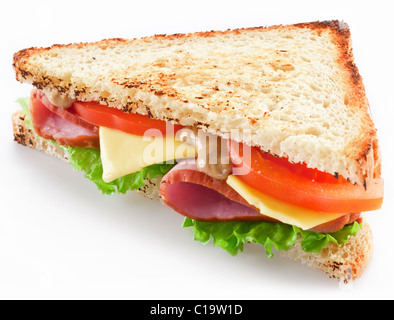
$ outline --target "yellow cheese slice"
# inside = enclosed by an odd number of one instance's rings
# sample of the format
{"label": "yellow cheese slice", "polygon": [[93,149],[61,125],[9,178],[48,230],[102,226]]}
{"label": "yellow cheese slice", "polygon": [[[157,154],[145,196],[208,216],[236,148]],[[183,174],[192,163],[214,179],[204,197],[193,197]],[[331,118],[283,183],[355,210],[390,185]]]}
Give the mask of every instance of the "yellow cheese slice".
{"label": "yellow cheese slice", "polygon": [[250,204],[256,207],[264,215],[275,219],[283,223],[296,226],[302,229],[306,230],[333,220],[339,218],[343,214],[333,213],[323,213],[307,209],[283,202],[262,193],[249,186],[234,175],[230,175],[227,179],[227,184],[231,186],[236,191]]}
{"label": "yellow cheese slice", "polygon": [[195,147],[182,142],[175,139],[175,135],[171,135],[152,137],[141,136],[129,134],[121,131],[104,127],[100,127],[99,135],[100,137],[100,149],[103,168],[103,181],[110,182],[118,178],[141,170],[141,169],[150,165],[183,158],[196,158],[196,152]]}

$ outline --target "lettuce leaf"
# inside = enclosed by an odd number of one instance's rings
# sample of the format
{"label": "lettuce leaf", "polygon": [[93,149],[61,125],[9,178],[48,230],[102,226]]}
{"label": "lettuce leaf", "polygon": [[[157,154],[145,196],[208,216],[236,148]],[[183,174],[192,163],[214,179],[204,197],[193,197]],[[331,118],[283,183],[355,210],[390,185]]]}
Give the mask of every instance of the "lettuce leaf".
{"label": "lettuce leaf", "polygon": [[165,163],[161,164],[155,164],[144,168],[140,171],[119,178],[109,183],[104,182],[102,178],[103,170],[100,155],[100,151],[96,149],[79,148],[67,147],[63,147],[69,155],[70,162],[75,169],[83,172],[85,177],[93,182],[103,194],[111,195],[117,193],[125,193],[129,190],[134,190],[143,187],[145,184],[144,180],[147,178],[153,178],[157,176],[163,176],[174,167],[174,164],[169,164]]}
{"label": "lettuce leaf", "polygon": [[196,221],[186,217],[183,227],[193,227],[194,240],[199,241],[204,244],[208,244],[212,238],[214,246],[218,246],[224,249],[232,255],[237,255],[239,251],[243,252],[244,244],[250,242],[263,245],[266,253],[269,258],[273,258],[273,249],[286,251],[291,248],[300,236],[302,239],[301,246],[304,251],[309,252],[319,252],[331,242],[341,245],[347,242],[350,237],[354,235],[361,229],[361,225],[356,222],[346,226],[338,232],[325,234],[302,230],[298,227],[279,223],[267,222],[245,222],[241,221],[225,222],[208,222]]}
{"label": "lettuce leaf", "polygon": [[308,231],[302,230],[297,227],[297,232],[299,232],[303,238],[303,240],[301,244],[304,251],[309,252],[319,252],[331,242],[341,245],[347,242],[350,237],[358,233],[361,229],[362,225],[356,222],[352,224],[347,225],[337,232],[324,234]]}

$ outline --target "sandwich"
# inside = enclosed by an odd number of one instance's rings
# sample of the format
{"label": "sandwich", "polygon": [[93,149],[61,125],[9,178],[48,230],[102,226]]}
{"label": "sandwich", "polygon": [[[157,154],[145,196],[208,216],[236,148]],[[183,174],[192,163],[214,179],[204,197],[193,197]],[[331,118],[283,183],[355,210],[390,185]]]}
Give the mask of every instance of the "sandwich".
{"label": "sandwich", "polygon": [[14,54],[13,63],[17,81],[33,85],[30,97],[17,100],[23,108],[12,116],[15,141],[66,161],[94,183],[103,194],[125,193],[133,190],[149,198],[159,200],[185,217],[183,227],[193,229],[194,239],[204,244],[211,242],[236,256],[248,242],[260,245],[269,258],[276,253],[323,271],[330,277],[350,281],[360,277],[371,259],[373,247],[371,230],[364,216],[366,212],[378,210],[383,203],[383,180],[381,176],[381,157],[376,129],[373,123],[362,79],[354,62],[348,25],[340,20],[310,23],[169,35],[158,35],[137,39],[110,39],[94,42],[25,49]]}

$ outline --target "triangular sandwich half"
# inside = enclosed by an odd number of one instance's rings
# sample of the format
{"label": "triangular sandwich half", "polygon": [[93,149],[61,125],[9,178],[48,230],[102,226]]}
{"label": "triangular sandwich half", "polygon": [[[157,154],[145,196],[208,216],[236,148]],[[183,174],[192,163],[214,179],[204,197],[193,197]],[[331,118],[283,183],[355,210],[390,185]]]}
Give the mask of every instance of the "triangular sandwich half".
{"label": "triangular sandwich half", "polygon": [[69,161],[97,184],[102,193],[126,192],[130,188],[160,200],[187,218],[183,226],[194,228],[195,239],[205,243],[213,238],[215,243],[235,255],[248,242],[261,243],[270,257],[274,248],[285,255],[321,269],[332,277],[358,278],[367,265],[372,253],[372,234],[361,212],[379,209],[383,198],[383,186],[379,145],[362,79],[354,62],[348,25],[338,20],[291,25],[156,36],[130,40],[114,39],[96,42],[25,49],[15,54],[13,63],[18,81],[33,84],[34,89],[24,111],[13,116],[15,138],[19,143],[42,150]]}

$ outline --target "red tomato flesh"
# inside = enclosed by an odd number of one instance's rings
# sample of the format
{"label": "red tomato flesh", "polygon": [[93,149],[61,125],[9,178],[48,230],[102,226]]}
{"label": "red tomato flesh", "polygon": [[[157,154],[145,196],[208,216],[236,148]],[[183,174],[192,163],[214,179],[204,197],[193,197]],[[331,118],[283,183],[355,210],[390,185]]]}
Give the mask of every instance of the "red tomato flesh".
{"label": "red tomato flesh", "polygon": [[243,145],[233,141],[230,143],[231,155],[235,167],[239,167],[243,166],[246,174],[238,175],[238,178],[251,187],[265,194],[285,202],[320,212],[337,213],[354,213],[375,210],[381,207],[383,200],[383,179],[374,179],[368,186],[366,191],[364,186],[354,185],[341,176],[335,177],[330,174],[309,168],[304,164],[293,164],[284,158],[279,158],[263,153],[258,147],[252,147],[250,155],[243,152]]}
{"label": "red tomato flesh", "polygon": [[146,115],[141,115],[130,113],[125,113],[118,109],[113,108],[93,102],[74,102],[72,106],[68,110],[82,119],[97,126],[101,126],[116,129],[128,133],[136,135],[155,135],[154,132],[150,132],[147,130],[155,129],[160,131],[163,136],[170,133],[175,133],[184,127],[180,125],[173,125],[165,121],[153,119],[151,119]]}

